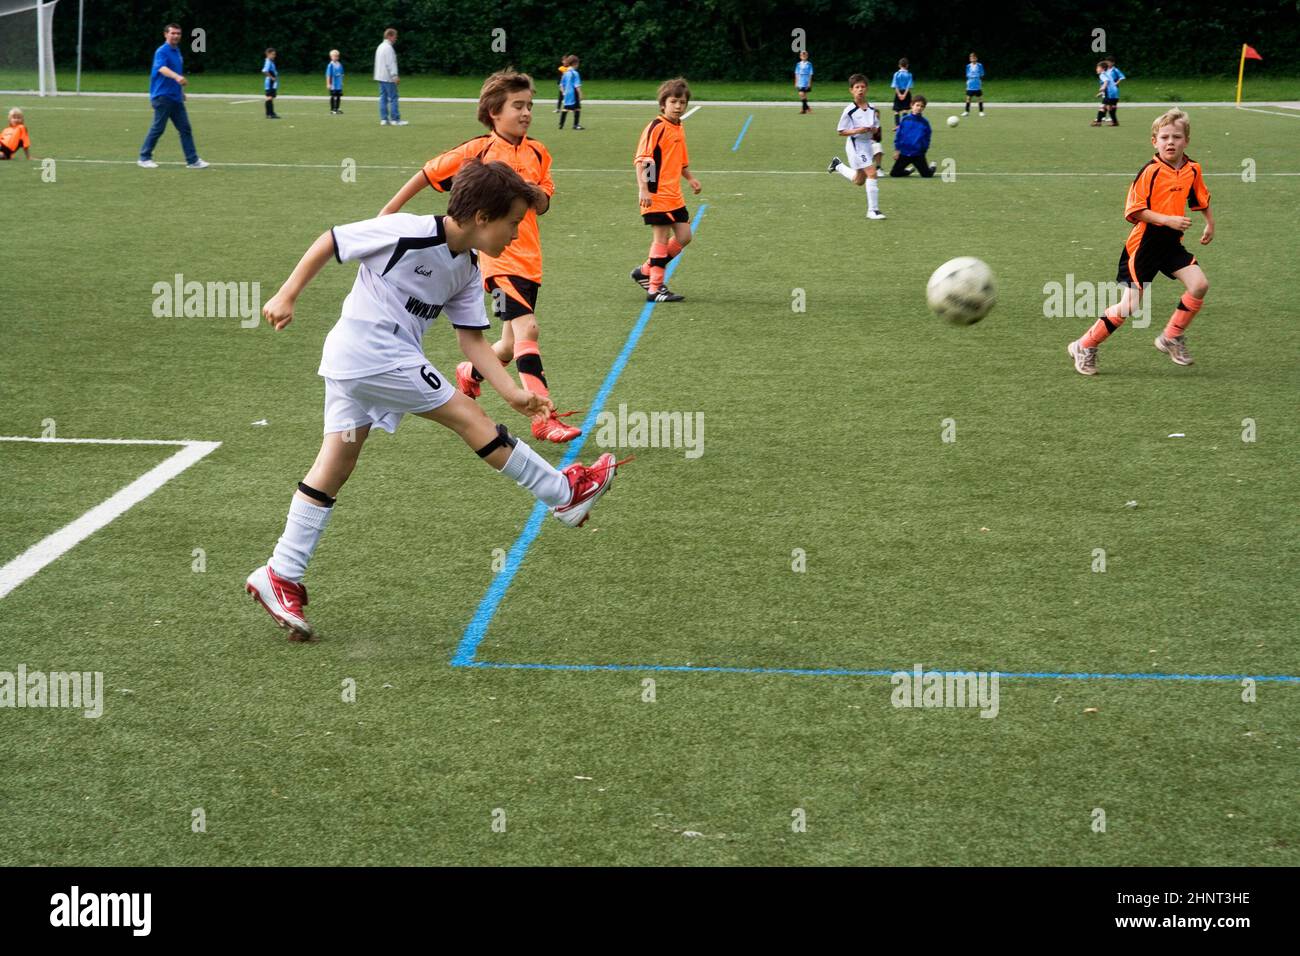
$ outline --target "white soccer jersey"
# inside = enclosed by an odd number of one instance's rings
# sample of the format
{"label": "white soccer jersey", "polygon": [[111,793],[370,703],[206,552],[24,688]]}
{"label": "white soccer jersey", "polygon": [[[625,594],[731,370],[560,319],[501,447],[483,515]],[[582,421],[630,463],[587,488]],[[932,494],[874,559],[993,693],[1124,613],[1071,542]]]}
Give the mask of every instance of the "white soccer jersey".
{"label": "white soccer jersey", "polygon": [[326,338],[318,374],[331,379],[353,379],[423,364],[425,360],[421,337],[441,313],[457,328],[485,329],[489,327],[477,254],[471,250],[456,255],[447,246],[443,217],[398,213],[332,228],[337,261],[360,260],[354,286],[342,305],[341,316]]}
{"label": "white soccer jersey", "polygon": [[[847,138],[846,155],[850,167],[857,169],[870,165],[874,154],[882,151],[880,145],[874,142],[871,134],[856,134]],[[855,103],[851,103],[842,111],[837,128],[838,131],[864,127],[880,127],[879,112],[872,106],[858,107]]]}

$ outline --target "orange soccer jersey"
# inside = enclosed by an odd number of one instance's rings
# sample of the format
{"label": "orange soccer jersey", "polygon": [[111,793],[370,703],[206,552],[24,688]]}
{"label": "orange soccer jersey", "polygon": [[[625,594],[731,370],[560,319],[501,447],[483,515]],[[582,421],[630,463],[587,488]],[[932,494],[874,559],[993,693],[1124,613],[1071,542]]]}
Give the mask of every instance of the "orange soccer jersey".
{"label": "orange soccer jersey", "polygon": [[30,138],[25,125],[21,124],[17,126],[5,126],[0,132],[0,143],[14,153],[20,148],[30,148]]}
{"label": "orange soccer jersey", "polygon": [[1130,260],[1135,262],[1138,250],[1144,243],[1173,241],[1181,243],[1182,234],[1168,227],[1135,221],[1135,217],[1145,208],[1166,215],[1183,216],[1188,205],[1193,210],[1205,210],[1210,203],[1210,193],[1205,183],[1200,164],[1185,156],[1183,165],[1177,169],[1156,156],[1142,168],[1130,187],[1125,207],[1125,218],[1134,224],[1125,244]]}
{"label": "orange soccer jersey", "polygon": [[654,163],[653,177],[646,182],[651,198],[650,207],[640,210],[644,213],[668,212],[684,206],[681,184],[682,171],[689,163],[684,131],[680,123],[672,123],[661,115],[650,122],[641,134],[634,160],[648,160]]}
{"label": "orange soccer jersey", "polygon": [[[504,162],[517,172],[525,182],[539,187],[549,196],[554,195],[554,184],[550,176],[551,160],[549,153],[541,143],[526,137],[516,146],[493,132],[469,140],[428,161],[422,169],[432,188],[441,192],[449,191],[456,173],[468,159],[477,158],[485,163],[497,161]],[[480,255],[481,270],[485,280],[495,276],[517,276],[540,284],[542,280],[542,255],[537,213],[530,208],[519,226],[518,238],[496,258]]]}

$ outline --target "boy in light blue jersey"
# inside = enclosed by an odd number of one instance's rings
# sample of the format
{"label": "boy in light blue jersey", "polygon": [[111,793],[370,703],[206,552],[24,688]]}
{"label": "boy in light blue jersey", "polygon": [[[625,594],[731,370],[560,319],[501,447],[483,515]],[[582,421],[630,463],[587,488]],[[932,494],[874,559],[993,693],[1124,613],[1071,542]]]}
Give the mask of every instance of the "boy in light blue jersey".
{"label": "boy in light blue jersey", "polygon": [[277,55],[275,48],[268,48],[265,52],[265,58],[262,70],[264,77],[265,105],[265,112],[268,119],[280,119],[274,108],[274,100],[278,92],[278,70],[275,62]]}
{"label": "boy in light blue jersey", "polygon": [[978,108],[980,116],[984,116],[984,104],[982,88],[982,80],[985,74],[984,67],[979,61],[976,53],[972,51],[969,55],[969,61],[965,68],[966,82],[965,108],[962,116],[968,116],[972,98],[978,99]]}
{"label": "boy in light blue jersey", "polygon": [[576,131],[585,129],[580,123],[581,101],[581,77],[578,69],[580,62],[579,57],[571,54],[567,59],[568,68],[561,78],[560,84],[563,100],[558,127],[563,130],[568,112],[573,112],[574,118],[574,123],[572,128]]}
{"label": "boy in light blue jersey", "polygon": [[336,49],[329,52],[330,60],[325,69],[326,88],[330,95],[330,115],[341,115],[341,99],[343,87],[344,68],[340,59],[340,51]]}
{"label": "boy in light blue jersey", "polygon": [[891,82],[891,87],[894,91],[893,111],[894,115],[894,129],[898,130],[903,114],[911,110],[913,79],[909,69],[909,61],[905,58],[901,58],[898,64],[898,68]]}
{"label": "boy in light blue jersey", "polygon": [[800,97],[801,105],[800,115],[811,111],[807,97],[811,87],[814,70],[807,51],[801,51],[799,60],[794,67],[794,78],[795,88]]}
{"label": "boy in light blue jersey", "polygon": [[1119,85],[1126,77],[1115,64],[1114,59],[1107,57],[1107,69],[1105,73],[1105,94],[1103,102],[1107,109],[1112,126],[1118,126],[1117,109],[1119,98]]}

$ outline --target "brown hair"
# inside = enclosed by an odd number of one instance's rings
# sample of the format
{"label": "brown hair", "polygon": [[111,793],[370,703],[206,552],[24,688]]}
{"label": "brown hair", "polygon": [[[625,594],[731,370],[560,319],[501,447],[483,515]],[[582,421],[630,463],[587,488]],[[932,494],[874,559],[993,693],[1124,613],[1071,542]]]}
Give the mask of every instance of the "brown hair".
{"label": "brown hair", "polygon": [[858,83],[862,83],[865,85],[869,85],[867,77],[860,73],[855,73],[850,76],[848,80],[848,85],[851,87]]}
{"label": "brown hair", "polygon": [[516,199],[522,198],[531,206],[533,202],[533,189],[507,164],[497,161],[485,164],[475,157],[465,162],[454,177],[447,212],[459,225],[469,224],[480,211],[490,220],[500,220],[508,215]]}
{"label": "brown hair", "polygon": [[913,95],[912,101],[913,105],[918,103],[924,106],[928,105],[928,101],[925,96],[920,94]]}
{"label": "brown hair", "polygon": [[899,67],[902,69],[909,69],[909,62],[907,58],[901,58],[899,61]]}
{"label": "brown hair", "polygon": [[533,81],[529,75],[508,69],[491,74],[485,81],[481,89],[478,103],[477,118],[480,123],[490,129],[494,127],[492,115],[501,112],[510,94],[525,91],[531,93],[535,92]]}
{"label": "brown hair", "polygon": [[183,32],[181,26],[176,23],[170,23],[165,26],[164,33],[173,29]]}
{"label": "brown hair", "polygon": [[396,29],[390,27],[385,30],[383,36],[385,39],[389,39],[394,38],[398,35]]}
{"label": "brown hair", "polygon": [[679,76],[662,82],[657,91],[657,98],[659,106],[662,110],[667,99],[671,97],[684,98],[689,102],[691,94],[687,81],[683,77]]}

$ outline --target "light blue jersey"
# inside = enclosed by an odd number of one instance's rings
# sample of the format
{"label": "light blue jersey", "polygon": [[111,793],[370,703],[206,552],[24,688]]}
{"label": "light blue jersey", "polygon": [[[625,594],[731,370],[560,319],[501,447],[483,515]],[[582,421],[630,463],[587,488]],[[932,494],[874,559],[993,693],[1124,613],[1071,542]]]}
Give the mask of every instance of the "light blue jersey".
{"label": "light blue jersey", "polygon": [[796,80],[796,86],[800,88],[810,88],[814,71],[813,66],[810,60],[806,61],[801,61],[797,62],[794,68],[794,73]]}
{"label": "light blue jersey", "polygon": [[983,63],[970,63],[968,62],[965,69],[966,81],[966,89],[968,92],[977,91],[982,88],[982,80],[985,74]]}
{"label": "light blue jersey", "polygon": [[263,74],[269,74],[264,77],[264,88],[268,91],[275,90],[278,86],[278,71],[274,61],[269,58],[265,58],[262,70]]}
{"label": "light blue jersey", "polygon": [[325,71],[325,76],[330,90],[335,91],[341,91],[343,83],[344,69],[341,62],[330,61],[327,65]]}
{"label": "light blue jersey", "polygon": [[913,77],[909,70],[899,69],[893,76],[891,85],[896,91],[896,95],[901,98],[905,96],[911,90],[913,83]]}
{"label": "light blue jersey", "polygon": [[1105,77],[1106,83],[1104,97],[1111,99],[1118,99],[1120,94],[1118,84],[1120,80],[1126,79],[1126,77],[1117,67],[1113,66],[1108,70],[1103,72],[1103,77]]}
{"label": "light blue jersey", "polygon": [[581,85],[581,79],[578,70],[575,66],[566,71],[560,79],[560,88],[563,94],[563,105],[569,108],[578,104],[578,90]]}

